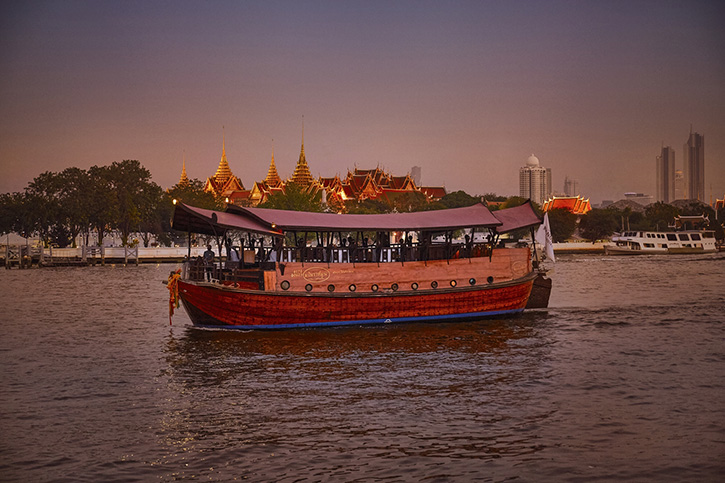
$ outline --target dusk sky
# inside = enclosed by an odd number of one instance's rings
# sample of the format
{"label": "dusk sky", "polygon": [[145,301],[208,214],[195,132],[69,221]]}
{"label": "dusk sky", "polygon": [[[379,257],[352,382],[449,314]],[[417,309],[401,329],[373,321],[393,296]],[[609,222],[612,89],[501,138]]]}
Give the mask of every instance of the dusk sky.
{"label": "dusk sky", "polygon": [[422,183],[475,194],[518,195],[518,171],[532,152],[553,172],[553,189],[562,191],[565,176],[578,180],[581,193],[595,204],[604,199],[619,200],[628,190],[655,195],[655,160],[663,143],[674,148],[679,169],[690,127],[705,137],[705,188],[708,199],[725,195],[725,2],[719,1],[480,1],[465,2],[341,1],[323,2],[147,1],[4,1],[0,7],[0,192],[21,191],[38,173],[137,159],[151,171],[154,180],[165,189],[178,182],[184,155],[188,176],[204,180],[215,172],[221,156],[223,128],[229,165],[247,188],[267,174],[274,139],[275,162],[282,178],[290,176],[299,157],[303,115],[306,159],[314,176],[344,175],[348,169],[382,167],[400,176],[416,165],[422,167]]}

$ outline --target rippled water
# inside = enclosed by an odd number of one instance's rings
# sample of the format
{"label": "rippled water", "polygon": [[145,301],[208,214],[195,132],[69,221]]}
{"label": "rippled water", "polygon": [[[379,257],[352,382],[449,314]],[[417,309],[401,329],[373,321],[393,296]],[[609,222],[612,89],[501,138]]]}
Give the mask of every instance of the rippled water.
{"label": "rippled water", "polygon": [[172,480],[329,481],[607,481],[723,481],[725,470],[725,254],[699,256],[623,258],[596,256],[561,256],[555,268],[551,309],[517,317],[474,322],[262,332],[230,332],[193,329],[182,308],[169,327],[164,279],[175,266],[103,267],[0,271],[0,481],[168,481]]}

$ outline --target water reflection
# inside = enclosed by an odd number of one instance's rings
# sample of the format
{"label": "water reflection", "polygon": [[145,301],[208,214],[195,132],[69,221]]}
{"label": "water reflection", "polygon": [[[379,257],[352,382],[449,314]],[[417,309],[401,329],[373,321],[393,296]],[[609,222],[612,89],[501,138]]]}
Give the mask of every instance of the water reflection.
{"label": "water reflection", "polygon": [[[402,325],[266,332],[211,331],[189,328],[179,336],[169,335],[166,344],[169,392],[179,394],[179,401],[170,401],[163,424],[165,440],[185,462],[204,447],[215,446],[217,457],[238,458],[241,447],[247,455],[307,453],[320,471],[343,464],[335,455],[345,455],[347,469],[365,476],[367,469],[355,467],[354,458],[379,460],[413,458],[495,459],[505,455],[534,453],[543,448],[536,436],[541,421],[549,417],[551,409],[541,404],[550,342],[543,327],[544,313],[515,318],[459,323]],[[256,475],[294,474],[299,468],[282,466],[266,470],[261,462],[255,466]],[[465,474],[464,463],[454,473]],[[384,469],[399,469],[393,462]],[[288,463],[300,464],[299,456]],[[420,468],[413,473],[426,474]]]}
{"label": "water reflection", "polygon": [[174,373],[188,379],[203,377],[206,369],[216,384],[222,381],[218,378],[233,377],[235,372],[220,371],[219,363],[241,372],[250,372],[260,365],[294,363],[303,361],[320,363],[335,360],[357,360],[394,354],[414,355],[447,354],[494,355],[500,359],[517,346],[517,342],[537,337],[537,325],[546,321],[547,313],[541,313],[506,319],[491,319],[464,323],[414,324],[279,331],[232,331],[200,329],[188,327],[179,338],[171,332],[166,343],[167,362]]}

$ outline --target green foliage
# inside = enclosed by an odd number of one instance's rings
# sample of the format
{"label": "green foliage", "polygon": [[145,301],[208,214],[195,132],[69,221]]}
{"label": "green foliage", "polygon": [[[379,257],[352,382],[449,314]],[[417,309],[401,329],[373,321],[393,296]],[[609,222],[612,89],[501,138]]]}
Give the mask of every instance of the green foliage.
{"label": "green foliage", "polygon": [[612,210],[600,209],[593,209],[581,218],[579,228],[582,236],[586,239],[593,242],[610,236],[618,229],[618,222],[616,214]]}
{"label": "green foliage", "polygon": [[480,202],[480,198],[472,196],[461,190],[450,193],[447,194],[438,201],[439,204],[443,205],[444,208],[453,208],[470,206]]}
{"label": "green foliage", "polygon": [[358,202],[354,200],[348,200],[345,204],[345,212],[352,214],[374,214],[389,213],[392,209],[389,205],[381,201],[375,200],[365,200]]}
{"label": "green foliage", "polygon": [[262,208],[267,208],[296,211],[318,212],[322,212],[321,199],[322,191],[310,192],[305,188],[293,183],[288,183],[285,187],[285,192],[276,193],[270,196],[268,200],[258,206]]}
{"label": "green foliage", "polygon": [[125,160],[121,162],[115,162],[109,167],[108,176],[118,209],[114,225],[120,232],[123,245],[128,245],[129,235],[133,232],[140,230],[142,222],[150,222],[160,201],[162,191],[160,187],[151,181],[151,173],[136,160]]}
{"label": "green foliage", "polygon": [[197,179],[192,179],[186,184],[182,185],[176,184],[167,191],[169,202],[173,204],[173,200],[196,207],[213,210],[224,210],[224,204],[222,200],[217,198],[213,193],[204,191],[204,182]]}
{"label": "green foliage", "polygon": [[[674,206],[662,202],[658,202],[648,206],[645,210],[645,216],[649,223],[648,229],[663,230],[667,230],[669,225],[673,223],[675,217],[680,214],[679,210]],[[640,229],[640,227],[632,227],[632,229]]]}
{"label": "green foliage", "polygon": [[428,206],[428,202],[426,197],[423,193],[416,191],[408,191],[394,196],[388,195],[386,202],[390,207],[390,211],[395,211],[400,213],[405,212],[413,212],[426,210]]}
{"label": "green foliage", "polygon": [[481,198],[482,198],[486,201],[501,202],[503,202],[507,200],[507,196],[501,196],[497,195],[494,193],[486,193],[488,194],[484,194]]}
{"label": "green foliage", "polygon": [[125,161],[106,167],[92,167],[88,171],[77,168],[68,168],[59,173],[45,172],[33,179],[23,193],[2,196],[0,211],[0,229],[14,231],[26,236],[38,235],[45,244],[51,243],[64,247],[74,243],[77,236],[83,233],[87,238],[90,231],[95,229],[101,242],[107,230],[119,229],[126,244],[130,233],[144,229],[149,223],[153,224],[157,216],[157,208],[161,199],[161,188],[150,180],[150,172],[141,166],[138,161]]}
{"label": "green foliage", "polygon": [[549,221],[551,229],[552,238],[554,242],[564,242],[573,235],[577,227],[577,217],[578,216],[563,208],[556,208],[548,211]]}

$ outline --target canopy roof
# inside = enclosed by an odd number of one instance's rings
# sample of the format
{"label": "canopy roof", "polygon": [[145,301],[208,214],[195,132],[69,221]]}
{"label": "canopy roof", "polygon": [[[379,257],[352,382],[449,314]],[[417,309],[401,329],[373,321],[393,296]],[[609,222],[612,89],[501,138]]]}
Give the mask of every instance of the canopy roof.
{"label": "canopy roof", "polygon": [[176,204],[172,223],[173,228],[177,230],[212,235],[223,235],[225,231],[229,229],[273,235],[281,234],[281,232],[272,229],[267,225],[259,222],[252,218],[240,216],[236,214],[193,207],[182,203]]}
{"label": "canopy roof", "polygon": [[269,226],[273,225],[285,231],[354,231],[358,230],[383,231],[426,230],[430,231],[456,229],[474,226],[487,227],[496,227],[502,223],[481,203],[468,207],[440,210],[406,213],[368,214],[351,214],[317,213],[257,208],[229,207],[229,211],[250,216]]}
{"label": "canopy roof", "polygon": [[530,200],[517,207],[501,209],[493,212],[493,215],[503,224],[495,229],[499,233],[504,233],[523,228],[540,224],[543,220],[539,216],[534,210]]}
{"label": "canopy roof", "polygon": [[475,227],[488,228],[500,233],[542,223],[529,202],[516,208],[504,209],[492,213],[487,207],[480,203],[468,207],[408,213],[368,214],[349,214],[317,213],[231,206],[224,212],[201,209],[182,204],[177,205],[174,213],[173,226],[177,230],[216,235],[222,234],[226,229],[230,229],[274,235],[289,231],[408,231],[443,231]]}

